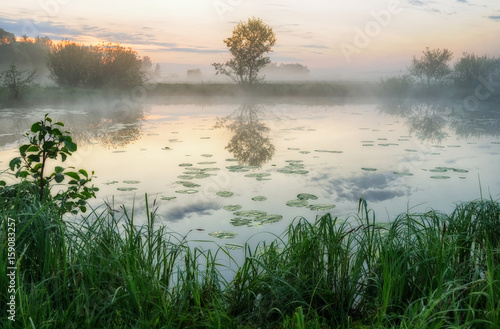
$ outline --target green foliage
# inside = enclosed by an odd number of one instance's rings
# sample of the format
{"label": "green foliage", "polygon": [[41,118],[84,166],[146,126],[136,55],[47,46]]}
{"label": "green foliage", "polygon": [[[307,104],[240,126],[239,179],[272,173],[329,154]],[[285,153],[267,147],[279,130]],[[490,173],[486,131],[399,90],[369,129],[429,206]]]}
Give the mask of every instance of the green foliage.
{"label": "green foliage", "polygon": [[19,147],[20,156],[11,160],[9,164],[10,169],[15,172],[15,176],[24,180],[30,178],[33,185],[37,190],[40,201],[46,201],[51,198],[50,191],[50,186],[51,182],[61,183],[67,178],[69,178],[68,187],[66,191],[58,193],[54,198],[58,203],[62,212],[69,212],[76,213],[78,208],[85,213],[86,209],[86,200],[93,197],[98,188],[85,186],[90,182],[92,177],[85,170],[81,169],[77,171],[66,171],[74,167],[64,168],[57,165],[51,175],[46,175],[47,163],[48,159],[55,160],[59,158],[63,162],[77,150],[77,146],[73,141],[68,131],[60,131],[64,124],[60,122],[53,122],[51,118],[46,114],[43,120],[35,123],[31,126],[31,132],[26,134],[26,136],[30,142]]}
{"label": "green foliage", "polygon": [[[17,100],[21,97],[19,91],[27,87],[31,87],[35,85],[35,82],[37,71],[36,69],[30,72],[20,71],[18,69],[15,65],[11,65],[9,69],[0,73],[0,83],[9,89],[10,94],[13,99]],[[25,77],[25,72],[27,74]]]}
{"label": "green foliage", "polygon": [[407,69],[409,69],[410,74],[421,80],[422,84],[425,80],[427,86],[436,85],[445,81],[445,80],[452,72],[447,63],[453,58],[453,53],[447,49],[429,49],[428,46],[424,52],[423,50],[423,56],[418,60],[414,55],[411,66]]}
{"label": "green foliage", "polygon": [[102,79],[101,61],[97,53],[91,52],[89,47],[82,44],[78,44],[73,42],[63,42],[54,46],[48,58],[48,66],[53,78],[58,85],[72,87],[99,87]]}
{"label": "green foliage", "polygon": [[413,78],[409,75],[400,75],[398,76],[381,78],[380,84],[383,94],[389,96],[401,96],[408,95],[411,89],[413,84]]}
{"label": "green foliage", "polygon": [[92,88],[100,88],[105,87],[119,89],[130,89],[136,86],[140,85],[144,82],[143,61],[141,61],[136,52],[130,49],[112,43],[87,46],[67,41],[54,46],[48,58],[48,67],[55,81],[61,86]]}
{"label": "green foliage", "polygon": [[456,85],[460,87],[475,87],[482,81],[478,81],[481,77],[486,80],[489,75],[495,72],[495,70],[500,70],[500,61],[497,59],[486,56],[487,55],[478,56],[473,53],[464,53],[463,56],[454,66],[453,78]]}
{"label": "green foliage", "polygon": [[213,63],[216,73],[226,75],[236,82],[242,84],[254,84],[264,79],[258,77],[258,73],[262,68],[271,63],[270,58],[263,55],[271,51],[276,42],[276,36],[271,27],[267,25],[259,18],[251,18],[246,22],[240,21],[234,29],[232,36],[223,41],[229,49],[232,56],[230,60],[225,63]]}
{"label": "green foliage", "polygon": [[[0,322],[13,327],[96,328],[362,328],[497,328],[500,318],[500,204],[485,199],[461,204],[450,214],[431,211],[421,214],[401,214],[391,223],[376,223],[374,212],[368,211],[365,200],[361,200],[359,215],[342,220],[327,214],[311,222],[301,219],[291,224],[285,234],[269,244],[246,245],[244,259],[236,266],[229,250],[217,246],[208,250],[190,246],[189,238],[170,232],[165,225],[158,225],[155,202],[151,206],[146,197],[145,224],[139,227],[134,221],[134,212],[122,206],[119,212],[112,204],[106,204],[100,212],[94,211],[77,222],[63,222],[61,214],[31,194],[31,198],[12,198],[12,206],[0,205],[0,263],[7,264],[7,217],[15,218],[17,262],[18,269],[16,323],[7,321],[6,303],[0,305]],[[0,299],[8,300],[6,266],[0,268]],[[230,270],[236,270],[230,281],[226,279]]]}

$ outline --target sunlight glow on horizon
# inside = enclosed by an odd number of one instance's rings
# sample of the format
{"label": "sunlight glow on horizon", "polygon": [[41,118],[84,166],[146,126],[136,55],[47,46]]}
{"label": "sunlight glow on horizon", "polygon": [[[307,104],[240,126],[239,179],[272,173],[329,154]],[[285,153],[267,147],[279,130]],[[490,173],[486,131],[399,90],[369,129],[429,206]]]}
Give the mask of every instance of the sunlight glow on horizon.
{"label": "sunlight glow on horizon", "polygon": [[[40,1],[37,9],[27,0],[21,0],[15,3],[5,3],[0,10],[0,27],[19,36],[25,23],[32,21],[40,36],[48,36],[55,41],[65,39],[86,44],[113,43],[132,48],[142,57],[149,56],[153,62],[176,65],[206,66],[229,56],[222,40],[230,36],[234,25],[253,16],[261,18],[275,30],[278,41],[270,58],[286,63],[299,63],[312,68],[344,68],[369,67],[372,62],[375,68],[394,64],[395,71],[405,58],[409,64],[413,55],[419,56],[425,47],[450,49],[458,57],[464,52],[473,52],[480,55],[499,56],[500,50],[495,41],[500,30],[500,20],[493,19],[500,14],[500,4],[492,4],[487,0],[477,0],[474,5],[468,1],[444,0],[438,3],[409,0],[366,0],[353,3],[336,3],[325,0],[317,0],[314,5],[297,0],[247,1],[210,0],[201,2],[192,0],[182,2],[154,0],[140,3],[132,0],[102,2],[95,0],[85,2],[54,0],[52,8]],[[342,43],[354,46],[352,56],[347,56],[340,47]],[[366,42],[360,42],[359,31],[370,34]],[[389,17],[383,16],[389,12]]]}

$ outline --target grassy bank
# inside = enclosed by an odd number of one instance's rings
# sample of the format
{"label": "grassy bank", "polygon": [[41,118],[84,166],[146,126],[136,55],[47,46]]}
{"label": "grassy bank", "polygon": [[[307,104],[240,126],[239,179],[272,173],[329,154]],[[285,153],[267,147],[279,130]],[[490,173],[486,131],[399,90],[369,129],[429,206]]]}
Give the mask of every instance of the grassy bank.
{"label": "grassy bank", "polygon": [[[334,101],[339,99],[366,100],[389,98],[401,99],[408,98],[419,100],[448,100],[462,102],[466,99],[475,96],[475,89],[460,88],[449,85],[440,85],[430,88],[420,85],[406,83],[396,79],[387,79],[380,82],[362,82],[348,81],[326,82],[317,81],[307,82],[274,82],[264,83],[252,86],[245,86],[229,83],[163,83],[147,84],[129,91],[106,89],[93,89],[37,86],[22,91],[21,99],[15,101],[11,99],[6,87],[0,87],[0,107],[14,107],[84,103],[96,104],[106,101],[114,102],[118,99],[127,102],[142,103],[147,102],[160,103],[169,102],[178,98],[189,98],[193,103],[201,100],[208,101],[212,99],[238,99],[242,97],[257,97],[262,100],[269,99],[285,99],[289,101],[300,99],[311,101],[330,99]],[[482,99],[482,103],[498,103],[500,100],[497,92],[489,95],[487,99]]]}
{"label": "grassy bank", "polygon": [[[1,202],[0,267],[0,321],[4,328],[335,328],[427,328],[453,327],[497,328],[500,323],[500,203],[487,200],[480,200],[458,205],[450,215],[432,211],[422,214],[402,214],[388,224],[378,224],[364,201],[360,201],[359,215],[345,220],[326,215],[313,222],[296,219],[284,234],[271,244],[247,245],[244,250],[246,260],[234,269],[234,277],[228,282],[221,273],[227,269],[216,260],[231,255],[223,246],[211,251],[189,246],[189,237],[179,236],[158,225],[153,201],[147,211],[147,224],[140,227],[135,226],[133,209],[123,208],[123,216],[118,217],[111,207],[105,205],[77,221],[64,221],[53,204],[40,204],[27,190],[12,190],[3,194]],[[17,280],[15,322],[8,320],[7,306],[9,279],[7,275],[9,217],[15,219]]]}

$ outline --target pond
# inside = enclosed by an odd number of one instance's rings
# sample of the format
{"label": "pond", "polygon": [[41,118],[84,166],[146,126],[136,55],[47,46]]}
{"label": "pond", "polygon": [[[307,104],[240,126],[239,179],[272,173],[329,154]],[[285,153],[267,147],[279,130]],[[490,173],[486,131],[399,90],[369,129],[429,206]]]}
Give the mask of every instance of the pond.
{"label": "pond", "polygon": [[332,103],[284,102],[254,102],[196,104],[185,103],[137,106],[104,105],[89,109],[84,106],[49,108],[0,110],[0,169],[6,169],[11,158],[17,156],[17,149],[30,125],[48,112],[52,118],[65,122],[79,146],[78,152],[67,161],[66,165],[95,171],[94,184],[99,187],[98,199],[91,202],[96,207],[106,201],[121,213],[120,205],[135,206],[137,222],[143,221],[145,192],[157,210],[163,223],[178,234],[190,234],[191,239],[215,241],[220,244],[241,245],[251,238],[258,239],[265,234],[281,234],[294,218],[303,217],[311,221],[328,212],[342,219],[357,212],[359,198],[365,198],[379,221],[388,221],[404,211],[420,212],[432,209],[450,212],[456,203],[484,197],[498,199],[500,191],[500,110],[494,108],[471,112],[449,104],[398,102],[336,104]]}

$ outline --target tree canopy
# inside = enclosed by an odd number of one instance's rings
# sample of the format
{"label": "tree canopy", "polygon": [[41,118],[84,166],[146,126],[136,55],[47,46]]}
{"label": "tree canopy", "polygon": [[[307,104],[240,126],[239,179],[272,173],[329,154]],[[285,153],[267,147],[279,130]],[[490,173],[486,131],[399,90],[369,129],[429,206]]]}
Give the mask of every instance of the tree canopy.
{"label": "tree canopy", "polygon": [[232,58],[224,63],[213,63],[216,73],[226,75],[236,82],[242,84],[254,84],[264,79],[258,76],[259,70],[271,62],[270,58],[265,56],[265,54],[271,52],[276,42],[276,36],[271,27],[258,18],[251,18],[246,22],[240,21],[233,30],[232,36],[223,41],[230,51]]}
{"label": "tree canopy", "polygon": [[119,89],[128,89],[141,84],[144,82],[143,62],[139,57],[136,52],[129,48],[126,48],[116,44],[111,43],[87,46],[73,42],[64,42],[55,46],[49,55],[48,62],[49,69],[55,81],[61,86],[95,88],[108,87]]}
{"label": "tree canopy", "polygon": [[423,55],[419,60],[414,56],[410,67],[408,68],[411,75],[415,76],[423,82],[426,82],[427,86],[431,86],[431,84],[437,84],[441,82],[453,72],[448,65],[448,62],[453,58],[453,53],[447,49],[442,50],[438,48],[432,50],[427,47],[425,51],[423,51]]}

